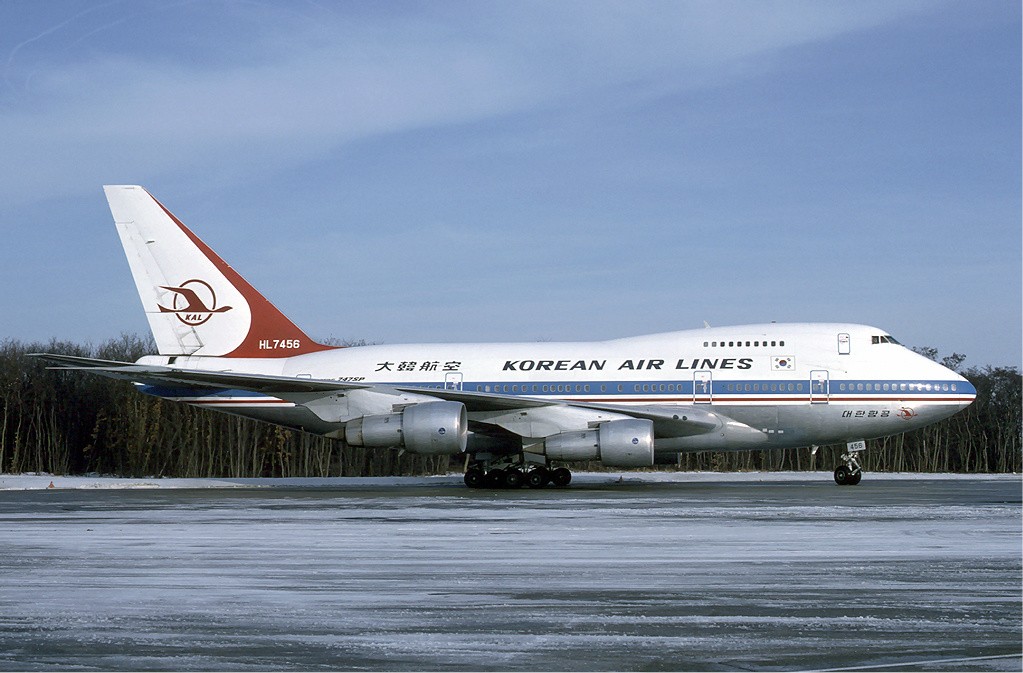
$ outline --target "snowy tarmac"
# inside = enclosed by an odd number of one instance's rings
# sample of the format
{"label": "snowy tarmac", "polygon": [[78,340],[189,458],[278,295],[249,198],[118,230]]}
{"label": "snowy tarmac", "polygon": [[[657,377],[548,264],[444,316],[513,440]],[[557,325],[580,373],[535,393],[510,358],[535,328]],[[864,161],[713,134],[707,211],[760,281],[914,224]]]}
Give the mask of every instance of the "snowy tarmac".
{"label": "snowy tarmac", "polygon": [[1019,476],[866,475],[859,487],[836,487],[829,474],[621,474],[580,474],[568,490],[472,491],[460,486],[460,478],[281,480],[123,480],[0,475],[0,670],[316,670],[1021,670],[1021,484]]}

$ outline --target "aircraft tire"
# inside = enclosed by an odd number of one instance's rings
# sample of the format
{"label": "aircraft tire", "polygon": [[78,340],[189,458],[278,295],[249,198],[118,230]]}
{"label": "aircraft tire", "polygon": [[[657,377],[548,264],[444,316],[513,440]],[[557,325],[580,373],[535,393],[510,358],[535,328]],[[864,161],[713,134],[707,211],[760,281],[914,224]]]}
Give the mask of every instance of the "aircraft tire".
{"label": "aircraft tire", "polygon": [[490,470],[486,473],[485,486],[491,488],[502,488],[505,483],[505,470],[498,468]]}
{"label": "aircraft tire", "polygon": [[850,474],[847,480],[847,485],[856,485],[860,483],[862,476],[862,471],[857,471]]}
{"label": "aircraft tire", "polygon": [[563,467],[561,467],[554,470],[551,474],[552,483],[557,487],[565,487],[570,484],[572,477],[570,470]]}
{"label": "aircraft tire", "polygon": [[516,489],[521,488],[524,482],[524,476],[520,470],[514,468],[510,468],[505,470],[503,486],[510,489]]}
{"label": "aircraft tire", "polygon": [[477,489],[483,487],[486,481],[485,473],[480,468],[471,468],[465,472],[464,482],[467,487]]}
{"label": "aircraft tire", "polygon": [[839,465],[834,472],[834,478],[837,485],[846,485],[851,483],[851,472],[846,465]]}
{"label": "aircraft tire", "polygon": [[526,476],[526,484],[530,489],[544,488],[550,481],[550,473],[545,467],[538,467],[529,471]]}

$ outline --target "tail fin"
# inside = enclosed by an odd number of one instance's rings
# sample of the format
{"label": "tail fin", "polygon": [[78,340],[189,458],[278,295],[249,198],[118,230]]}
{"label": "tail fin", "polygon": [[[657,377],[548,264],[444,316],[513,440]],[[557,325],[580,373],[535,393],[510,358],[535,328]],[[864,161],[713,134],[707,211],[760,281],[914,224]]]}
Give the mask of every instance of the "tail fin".
{"label": "tail fin", "polygon": [[284,357],[325,350],[331,347],[314,342],[144,189],[138,186],[105,186],[104,190],[142,302],[160,354],[241,357]]}

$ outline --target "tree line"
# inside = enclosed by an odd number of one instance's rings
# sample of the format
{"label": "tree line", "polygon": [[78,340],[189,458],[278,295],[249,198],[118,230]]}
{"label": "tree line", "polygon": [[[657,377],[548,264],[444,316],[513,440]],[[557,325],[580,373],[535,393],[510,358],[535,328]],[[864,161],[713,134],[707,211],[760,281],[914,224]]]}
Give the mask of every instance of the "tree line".
{"label": "tree line", "polygon": [[[462,458],[426,457],[393,450],[363,449],[334,440],[139,394],[130,384],[81,373],[52,371],[28,353],[44,352],[131,362],[156,349],[151,337],[124,334],[97,347],[62,341],[28,344],[6,339],[0,346],[0,473],[43,472],[57,474],[99,473],[138,477],[289,477],[378,476],[437,474],[463,469]],[[1021,472],[1023,430],[1023,401],[1020,372],[1016,367],[961,367],[965,357],[955,353],[940,360],[966,377],[977,388],[977,400],[964,411],[929,427],[870,442],[860,461],[870,471],[955,472]],[[824,446],[813,456],[809,448],[734,452],[707,452],[682,454],[679,470],[832,470],[845,446]],[[936,360],[938,353],[928,348],[917,351]]]}

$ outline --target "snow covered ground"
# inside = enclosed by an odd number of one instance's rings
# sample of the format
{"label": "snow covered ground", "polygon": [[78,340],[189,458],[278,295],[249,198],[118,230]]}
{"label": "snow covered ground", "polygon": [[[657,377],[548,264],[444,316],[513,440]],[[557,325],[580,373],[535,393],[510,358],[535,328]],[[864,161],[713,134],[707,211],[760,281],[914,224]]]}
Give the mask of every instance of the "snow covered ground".
{"label": "snow covered ground", "polygon": [[230,670],[310,669],[430,670],[791,670],[893,666],[918,670],[1021,670],[1021,483],[1018,476],[866,475],[859,487],[836,487],[828,473],[627,473],[579,474],[569,490],[472,491],[460,486],[460,476],[411,479],[235,480],[108,479],[100,477],[0,476],[0,669]]}
{"label": "snow covered ground", "polygon": [[[421,477],[342,477],[320,478],[127,478],[96,475],[84,476],[65,476],[29,473],[14,475],[0,474],[0,490],[37,489],[53,488],[66,489],[121,489],[154,488],[174,489],[213,488],[335,487],[344,488],[399,486],[405,487],[451,485],[463,486],[461,474]],[[573,473],[573,483],[578,487],[620,482],[645,483],[740,482],[797,482],[814,481],[831,482],[832,472],[805,472],[748,472],[730,473],[708,472],[669,472]],[[1021,475],[990,474],[986,475],[914,473],[865,473],[865,480],[1011,480],[1021,481]]]}

